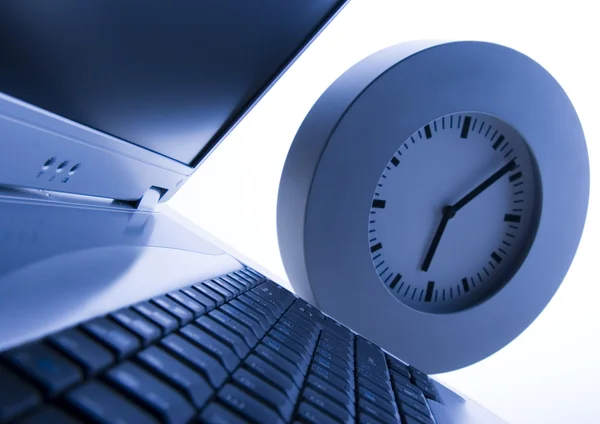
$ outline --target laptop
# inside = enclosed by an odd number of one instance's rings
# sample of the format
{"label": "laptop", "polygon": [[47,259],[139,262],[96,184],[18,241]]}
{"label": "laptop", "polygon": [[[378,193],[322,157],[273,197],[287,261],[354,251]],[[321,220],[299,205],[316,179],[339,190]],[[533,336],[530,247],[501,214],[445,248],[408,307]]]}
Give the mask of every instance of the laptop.
{"label": "laptop", "polygon": [[173,196],[233,128],[347,3],[342,0],[245,2],[230,0],[174,3],[156,2],[82,2],[59,0],[51,2],[11,1],[0,4],[0,266],[0,423],[288,423],[316,423],[491,424],[503,422],[492,413],[388,353],[218,247],[177,215],[158,211],[157,207]]}

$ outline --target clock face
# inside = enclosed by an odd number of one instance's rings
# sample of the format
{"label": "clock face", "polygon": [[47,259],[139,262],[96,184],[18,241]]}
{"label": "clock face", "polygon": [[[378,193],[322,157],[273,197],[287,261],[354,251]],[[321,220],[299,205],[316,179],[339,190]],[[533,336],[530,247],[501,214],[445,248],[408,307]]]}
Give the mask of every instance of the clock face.
{"label": "clock face", "polygon": [[443,116],[427,124],[402,143],[384,168],[374,192],[369,216],[368,241],[374,268],[381,281],[396,298],[413,309],[431,313],[451,313],[476,305],[500,290],[518,269],[526,256],[535,234],[539,217],[541,191],[537,167],[526,142],[515,129],[501,120],[487,114],[466,112]]}

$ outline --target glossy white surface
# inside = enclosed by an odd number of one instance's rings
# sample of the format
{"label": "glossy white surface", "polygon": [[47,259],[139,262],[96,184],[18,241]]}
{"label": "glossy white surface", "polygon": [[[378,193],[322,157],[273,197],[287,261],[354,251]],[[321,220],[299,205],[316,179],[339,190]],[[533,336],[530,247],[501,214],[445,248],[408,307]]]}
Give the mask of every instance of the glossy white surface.
{"label": "glossy white surface", "polygon": [[241,268],[240,263],[164,213],[138,213],[89,207],[43,204],[38,200],[28,201],[0,191],[0,351],[91,318],[172,290]]}
{"label": "glossy white surface", "polygon": [[597,260],[599,182],[595,169],[600,166],[598,146],[597,103],[600,93],[596,40],[600,38],[593,2],[581,1],[548,3],[508,1],[501,4],[459,0],[454,2],[434,1],[406,3],[393,0],[354,0],[248,117],[230,136],[169,204],[248,258],[249,264],[261,264],[266,273],[285,285],[286,280],[278,250],[275,222],[275,210],[278,182],[287,151],[297,129],[311,106],[330,83],[349,67],[367,55],[392,44],[412,39],[475,39],[501,43],[523,51],[546,67],[563,86],[572,100],[582,122],[588,143],[592,174],[590,206],[585,231],[576,257],[564,282],[554,299],[535,322],[519,337],[501,351],[480,363],[438,378],[481,403],[511,423],[595,423],[600,415],[600,404],[597,400],[597,383],[600,378],[599,348],[600,310],[597,305],[600,290]]}

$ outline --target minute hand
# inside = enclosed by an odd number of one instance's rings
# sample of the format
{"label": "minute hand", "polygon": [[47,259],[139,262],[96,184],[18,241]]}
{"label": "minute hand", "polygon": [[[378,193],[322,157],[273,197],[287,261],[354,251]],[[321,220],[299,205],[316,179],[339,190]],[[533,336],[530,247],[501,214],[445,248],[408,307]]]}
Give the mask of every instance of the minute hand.
{"label": "minute hand", "polygon": [[516,168],[516,163],[512,160],[506,164],[474,189],[453,205],[451,206],[451,210],[455,213],[475,198],[494,183],[507,173]]}

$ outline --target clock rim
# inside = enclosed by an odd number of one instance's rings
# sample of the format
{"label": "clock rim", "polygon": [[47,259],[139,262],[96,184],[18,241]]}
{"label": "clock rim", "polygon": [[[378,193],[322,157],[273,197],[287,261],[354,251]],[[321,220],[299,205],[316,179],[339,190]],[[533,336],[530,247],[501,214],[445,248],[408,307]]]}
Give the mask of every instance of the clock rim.
{"label": "clock rim", "polygon": [[[294,140],[283,170],[278,199],[277,226],[281,255],[292,286],[298,294],[330,315],[395,355],[431,373],[450,371],[478,362],[505,346],[529,326],[547,305],[560,285],[575,255],[584,226],[589,194],[589,164],[583,131],[574,107],[556,80],[536,62],[517,51],[496,44],[476,41],[456,42],[420,41],[396,45],[369,56],[347,71],[323,93],[304,120]],[[430,314],[417,311],[403,304],[389,293],[373,270],[368,245],[364,240],[372,190],[383,168],[399,144],[391,140],[390,130],[396,140],[404,140],[418,128],[439,116],[464,110],[495,114],[520,132],[529,144],[540,171],[542,198],[542,209],[535,239],[520,269],[496,295],[474,307],[451,314]],[[368,130],[369,135],[377,134],[378,149],[369,150],[367,142],[355,135]],[[393,123],[388,114],[392,107],[403,120]],[[373,108],[384,100],[387,109]],[[352,190],[339,190],[339,186],[350,186]],[[550,170],[562,169],[560,175]],[[399,331],[395,325],[405,323]]]}

